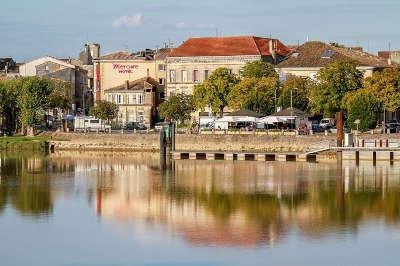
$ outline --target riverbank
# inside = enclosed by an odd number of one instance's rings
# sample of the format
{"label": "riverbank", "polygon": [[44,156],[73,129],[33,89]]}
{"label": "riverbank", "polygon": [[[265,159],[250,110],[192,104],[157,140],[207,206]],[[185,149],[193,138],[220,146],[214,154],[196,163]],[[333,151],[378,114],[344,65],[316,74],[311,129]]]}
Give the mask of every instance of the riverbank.
{"label": "riverbank", "polygon": [[46,151],[48,146],[48,138],[45,136],[37,136],[33,137],[23,136],[15,136],[11,137],[0,137],[0,151]]}
{"label": "riverbank", "polygon": [[[210,135],[188,134],[178,134],[176,137],[176,151],[214,151],[237,152],[307,152],[335,146],[336,141],[334,136],[315,135],[311,136],[279,136],[257,135]],[[55,150],[81,150],[94,151],[98,150],[109,151],[143,151],[158,152],[160,148],[159,136],[157,133],[141,134],[99,134],[91,133],[87,134],[67,133],[53,133],[46,136],[49,140],[50,147]]]}

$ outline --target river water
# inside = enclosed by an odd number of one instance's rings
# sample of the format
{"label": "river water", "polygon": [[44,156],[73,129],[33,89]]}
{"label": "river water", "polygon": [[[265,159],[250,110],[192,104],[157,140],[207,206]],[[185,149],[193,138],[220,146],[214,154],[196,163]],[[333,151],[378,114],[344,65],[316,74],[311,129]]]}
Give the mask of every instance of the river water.
{"label": "river water", "polygon": [[105,265],[287,265],[399,265],[400,223],[400,165],[366,163],[362,165],[341,162],[323,163],[269,162],[180,161],[160,163],[159,154],[74,152],[63,152],[46,156],[38,154],[2,154],[0,163],[0,266],[27,265]]}

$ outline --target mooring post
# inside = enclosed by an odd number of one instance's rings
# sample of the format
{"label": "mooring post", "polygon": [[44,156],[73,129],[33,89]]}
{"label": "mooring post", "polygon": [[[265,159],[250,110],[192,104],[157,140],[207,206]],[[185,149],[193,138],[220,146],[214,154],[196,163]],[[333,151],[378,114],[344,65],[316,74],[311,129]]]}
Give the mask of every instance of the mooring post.
{"label": "mooring post", "polygon": [[344,136],[343,121],[343,112],[337,112],[336,117],[337,136],[337,147],[342,147],[343,145]]}

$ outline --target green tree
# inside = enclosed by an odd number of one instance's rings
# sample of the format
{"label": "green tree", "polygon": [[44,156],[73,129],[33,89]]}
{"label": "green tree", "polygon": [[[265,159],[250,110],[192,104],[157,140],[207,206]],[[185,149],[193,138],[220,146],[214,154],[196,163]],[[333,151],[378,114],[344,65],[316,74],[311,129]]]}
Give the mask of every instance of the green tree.
{"label": "green tree", "polygon": [[275,107],[275,93],[278,94],[279,92],[279,80],[275,77],[263,77],[259,79],[257,78],[245,78],[232,89],[228,97],[229,103],[229,107],[236,110],[241,109],[248,109],[259,113],[266,114],[270,114],[274,111]]}
{"label": "green tree", "polygon": [[167,101],[163,102],[159,107],[159,112],[161,117],[167,120],[172,120],[181,123],[185,121],[190,119],[192,113],[195,109],[193,103],[192,97],[188,95],[184,94],[176,94],[169,97]]}
{"label": "green tree", "polygon": [[283,82],[281,91],[278,102],[278,106],[285,108],[291,107],[291,97],[293,101],[293,107],[301,110],[308,111],[309,100],[310,92],[315,85],[311,79],[303,77],[294,76],[290,75],[288,79]]}
{"label": "green tree", "polygon": [[50,109],[54,109],[59,108],[62,110],[66,110],[70,108],[72,101],[70,94],[69,96],[70,84],[66,82],[59,80],[51,80],[52,86],[52,91],[49,95],[47,103],[47,108]]}
{"label": "green tree", "polygon": [[18,80],[15,80],[15,85],[19,90],[17,100],[17,104],[20,110],[20,114],[19,119],[23,126],[21,127],[28,127],[28,131],[31,136],[34,132],[33,131],[34,126],[39,125],[44,119],[44,115],[47,110],[49,97],[53,90],[53,85],[54,85],[50,79],[37,77],[29,77],[27,78],[22,78]]}
{"label": "green tree", "polygon": [[204,83],[195,86],[193,95],[195,104],[198,109],[203,109],[206,107],[211,106],[212,111],[215,113],[219,113],[220,116],[224,116],[223,115],[224,108],[228,105],[228,96],[230,92],[239,81],[239,79],[226,68],[217,68]]}
{"label": "green tree", "polygon": [[313,88],[310,92],[310,104],[311,110],[315,113],[320,113],[326,116],[331,116],[335,113],[341,110],[342,100],[345,94],[358,89],[362,87],[363,77],[363,73],[356,68],[356,63],[351,61],[342,60],[338,60],[319,70],[317,77],[318,85]]}
{"label": "green tree", "polygon": [[278,73],[277,73],[272,65],[261,60],[257,61],[253,61],[248,63],[247,62],[243,69],[243,74],[241,75],[245,78],[257,78],[259,79],[265,77],[273,77],[278,78]]}
{"label": "green tree", "polygon": [[90,109],[89,113],[97,118],[102,120],[109,121],[116,118],[118,114],[118,107],[116,103],[105,101],[98,101],[95,106],[94,106]]}
{"label": "green tree", "polygon": [[12,82],[11,81],[3,80],[4,81],[0,81],[0,127],[2,127],[10,129],[14,129],[15,125],[16,116],[18,112],[16,100],[17,93],[16,95],[16,90],[13,90]]}
{"label": "green tree", "polygon": [[347,120],[350,127],[354,129],[358,127],[354,122],[359,119],[360,120],[359,129],[362,130],[366,130],[374,127],[376,124],[380,107],[380,102],[377,96],[372,92],[365,89],[361,89],[356,91],[347,93],[343,100],[343,106],[347,111]]}
{"label": "green tree", "polygon": [[381,102],[383,107],[388,111],[393,112],[397,111],[400,107],[400,70],[391,68],[390,69],[386,69],[381,72],[374,72],[371,77],[366,78],[364,84],[364,88],[369,91],[373,93],[378,97]]}

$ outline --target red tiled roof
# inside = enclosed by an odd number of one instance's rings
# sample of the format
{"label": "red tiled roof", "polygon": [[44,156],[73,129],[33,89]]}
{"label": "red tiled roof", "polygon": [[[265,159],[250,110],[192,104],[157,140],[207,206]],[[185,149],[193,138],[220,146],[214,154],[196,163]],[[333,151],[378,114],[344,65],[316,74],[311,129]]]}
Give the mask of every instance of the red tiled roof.
{"label": "red tiled roof", "polygon": [[252,55],[270,56],[270,39],[272,41],[275,51],[278,55],[285,56],[290,53],[290,49],[278,40],[251,36],[240,36],[236,37],[217,37],[195,38],[191,38],[186,41],[180,46],[172,51],[168,57],[182,57],[205,56],[229,56]]}

